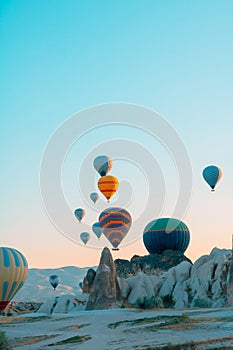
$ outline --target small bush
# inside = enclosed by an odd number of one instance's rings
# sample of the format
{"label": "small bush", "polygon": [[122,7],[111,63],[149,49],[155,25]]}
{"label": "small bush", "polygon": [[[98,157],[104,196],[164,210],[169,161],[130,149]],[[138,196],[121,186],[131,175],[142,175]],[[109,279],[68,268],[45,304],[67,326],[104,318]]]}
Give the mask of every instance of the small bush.
{"label": "small bush", "polygon": [[201,308],[207,308],[211,307],[211,302],[200,298],[198,298],[194,300],[193,305],[194,307]]}
{"label": "small bush", "polygon": [[5,332],[1,332],[0,330],[0,349],[3,350],[10,350],[13,348],[10,345],[8,338],[6,336]]}
{"label": "small bush", "polygon": [[145,309],[149,309],[163,307],[163,302],[161,298],[159,297],[152,296],[151,299],[145,296],[141,298],[139,298],[137,299],[135,304],[136,308]]}
{"label": "small bush", "polygon": [[168,295],[163,296],[162,299],[164,306],[164,308],[173,308],[175,304],[175,302],[172,296],[173,295],[166,294]]}

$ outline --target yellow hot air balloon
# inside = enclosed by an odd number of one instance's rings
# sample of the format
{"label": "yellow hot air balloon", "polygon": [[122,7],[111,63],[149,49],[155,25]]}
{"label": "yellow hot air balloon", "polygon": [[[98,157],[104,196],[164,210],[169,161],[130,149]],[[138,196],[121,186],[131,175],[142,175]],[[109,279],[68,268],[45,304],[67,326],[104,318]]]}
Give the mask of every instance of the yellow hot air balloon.
{"label": "yellow hot air balloon", "polygon": [[2,247],[0,249],[0,310],[4,310],[14,296],[23,285],[26,279],[28,272],[28,265],[26,260],[24,256],[17,250],[12,248]]}
{"label": "yellow hot air balloon", "polygon": [[98,182],[98,187],[101,192],[106,198],[109,201],[111,197],[115,194],[118,188],[119,184],[118,179],[115,177],[110,175],[106,175],[101,177]]}

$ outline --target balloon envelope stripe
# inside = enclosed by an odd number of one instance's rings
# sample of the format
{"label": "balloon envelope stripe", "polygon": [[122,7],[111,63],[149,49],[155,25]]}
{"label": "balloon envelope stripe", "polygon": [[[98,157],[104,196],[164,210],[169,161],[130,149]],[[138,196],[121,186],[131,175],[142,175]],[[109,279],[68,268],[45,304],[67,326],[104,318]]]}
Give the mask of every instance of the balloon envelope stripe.
{"label": "balloon envelope stripe", "polygon": [[4,281],[3,283],[2,292],[2,296],[1,300],[3,300],[3,301],[7,299],[7,292],[9,284],[9,282],[8,281]]}
{"label": "balloon envelope stripe", "polygon": [[3,258],[3,262],[5,267],[10,267],[10,257],[8,251],[8,249],[6,248],[2,248]]}
{"label": "balloon envelope stripe", "polygon": [[20,265],[20,262],[17,252],[11,249],[12,250],[10,250],[12,255],[13,255],[16,268],[17,267],[21,266]]}
{"label": "balloon envelope stripe", "polygon": [[25,258],[22,253],[18,251],[19,255],[20,255],[23,262],[24,267],[27,267],[27,262]]}
{"label": "balloon envelope stripe", "polygon": [[16,281],[15,280],[12,284],[10,291],[8,292],[7,299],[10,300],[12,298],[13,294],[17,292],[17,291],[16,287],[18,282]]}

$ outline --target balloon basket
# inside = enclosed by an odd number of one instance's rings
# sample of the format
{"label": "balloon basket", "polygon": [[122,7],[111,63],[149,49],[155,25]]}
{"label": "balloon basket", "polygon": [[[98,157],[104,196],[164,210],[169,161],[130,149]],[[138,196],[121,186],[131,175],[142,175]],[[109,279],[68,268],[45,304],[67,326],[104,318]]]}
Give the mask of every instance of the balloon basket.
{"label": "balloon basket", "polygon": [[119,251],[119,248],[112,248],[113,251]]}

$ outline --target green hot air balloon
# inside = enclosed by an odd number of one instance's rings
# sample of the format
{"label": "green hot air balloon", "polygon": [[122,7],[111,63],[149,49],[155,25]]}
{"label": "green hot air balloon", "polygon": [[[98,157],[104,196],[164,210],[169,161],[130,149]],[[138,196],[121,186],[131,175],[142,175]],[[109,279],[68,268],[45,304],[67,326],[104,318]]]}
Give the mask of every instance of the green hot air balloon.
{"label": "green hot air balloon", "polygon": [[185,223],[180,220],[172,218],[160,218],[152,221],[145,227],[143,235],[143,241],[146,248],[150,254],[162,254],[166,250],[180,251],[180,252],[184,253],[188,246],[190,239],[190,235],[189,230]]}

